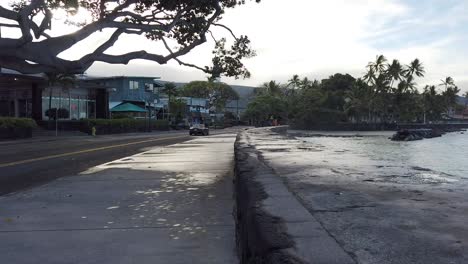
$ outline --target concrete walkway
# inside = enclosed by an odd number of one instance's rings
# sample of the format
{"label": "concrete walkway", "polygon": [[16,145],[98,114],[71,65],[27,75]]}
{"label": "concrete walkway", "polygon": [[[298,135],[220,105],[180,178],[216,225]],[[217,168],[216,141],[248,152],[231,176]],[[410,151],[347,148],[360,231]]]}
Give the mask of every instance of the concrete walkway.
{"label": "concrete walkway", "polygon": [[233,205],[232,194],[233,144],[235,140],[235,133],[200,138],[171,146],[158,148],[96,167],[76,176],[66,177],[36,188],[0,197],[0,254],[2,263],[157,263],[238,263],[235,248],[235,229],[232,215]]}

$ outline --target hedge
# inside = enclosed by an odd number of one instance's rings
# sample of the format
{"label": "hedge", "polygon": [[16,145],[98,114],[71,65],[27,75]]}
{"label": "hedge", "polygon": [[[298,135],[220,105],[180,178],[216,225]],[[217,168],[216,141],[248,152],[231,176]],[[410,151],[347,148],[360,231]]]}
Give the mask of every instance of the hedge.
{"label": "hedge", "polygon": [[29,128],[31,129],[37,127],[37,126],[36,122],[32,119],[26,118],[20,118],[4,117],[0,117],[0,128]]}
{"label": "hedge", "polygon": [[0,139],[11,139],[24,138],[28,138],[32,137],[32,129],[37,126],[34,120],[26,118],[0,117]]}
{"label": "hedge", "polygon": [[[148,120],[141,120],[135,119],[125,118],[123,119],[85,119],[81,120],[80,129],[83,132],[91,134],[93,126],[96,130],[96,134],[111,134],[122,133],[139,132],[143,132],[148,131]],[[169,130],[169,122],[166,120],[151,120],[151,130]]]}

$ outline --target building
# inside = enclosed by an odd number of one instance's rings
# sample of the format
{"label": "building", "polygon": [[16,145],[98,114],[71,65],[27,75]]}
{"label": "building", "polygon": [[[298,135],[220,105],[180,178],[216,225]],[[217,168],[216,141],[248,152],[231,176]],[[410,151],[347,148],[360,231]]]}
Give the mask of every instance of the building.
{"label": "building", "polygon": [[159,102],[159,98],[160,88],[163,86],[156,80],[160,78],[158,77],[123,76],[116,76],[112,77],[86,77],[85,82],[89,85],[100,85],[110,87],[109,98],[109,107],[112,108],[123,103],[128,102],[145,109],[150,108],[154,109]]}
{"label": "building", "polygon": [[47,82],[45,78],[41,75],[24,75],[14,71],[0,68],[0,116],[7,117],[30,117],[38,120],[42,120],[42,89],[46,86]]}
{"label": "building", "polygon": [[123,103],[118,105],[110,109],[111,115],[111,117],[116,117],[114,116],[119,115],[131,118],[143,118],[147,117],[148,110],[147,112],[147,110],[140,107],[129,102],[125,102]]}
{"label": "building", "polygon": [[45,74],[27,75],[6,69],[1,69],[0,74],[0,116],[19,117],[33,118],[38,121],[51,119],[57,113],[61,113],[57,116],[59,120],[78,120],[84,118],[107,118],[109,113],[108,104],[108,87],[100,85],[94,85],[86,83],[79,79],[69,85],[61,84],[57,84],[51,85]]}
{"label": "building", "polygon": [[208,99],[202,98],[182,97],[178,98],[181,99],[185,101],[187,106],[186,117],[186,121],[190,124],[196,124],[209,123],[210,116],[210,112]]}
{"label": "building", "polygon": [[[29,117],[39,121],[52,119],[57,115],[59,121],[78,120],[86,118],[109,118],[111,114],[110,109],[125,104],[126,108],[139,109],[139,112],[132,112],[132,116],[142,117],[149,115],[140,111],[143,109],[152,113],[151,117],[168,118],[169,100],[161,91],[164,83],[159,81],[159,77],[125,76],[103,77],[77,76],[72,84],[57,84],[51,85],[45,74],[26,75],[10,70],[2,69],[0,73],[0,116]],[[207,122],[211,119],[208,99],[184,97],[186,104],[186,114],[184,119],[186,123],[196,123]],[[240,99],[228,102],[224,111],[233,113],[238,118],[244,112],[255,88],[243,86],[231,86],[240,94]],[[184,83],[177,83],[178,88],[182,87]],[[221,117],[225,113],[218,113]],[[136,107],[127,104],[128,102]],[[123,112],[117,110],[113,112]]]}
{"label": "building", "polygon": [[[233,100],[228,102],[224,108],[224,112],[231,112],[235,116],[240,118],[247,108],[248,104],[254,96],[255,89],[258,87],[245,86],[235,85],[229,85],[239,94],[239,100]],[[173,84],[175,84],[178,89],[182,89],[186,83],[177,83],[177,82]],[[160,101],[164,101],[164,94],[161,93]],[[161,84],[167,83],[167,81],[160,81]],[[220,113],[218,115],[223,117],[224,113]],[[167,97],[166,100],[167,103]]]}

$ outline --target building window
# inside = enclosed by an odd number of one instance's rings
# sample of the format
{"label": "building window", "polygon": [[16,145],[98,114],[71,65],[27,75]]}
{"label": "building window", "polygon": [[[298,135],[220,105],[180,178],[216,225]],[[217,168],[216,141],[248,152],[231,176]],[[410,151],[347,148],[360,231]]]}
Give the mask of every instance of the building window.
{"label": "building window", "polygon": [[130,90],[134,90],[139,89],[139,83],[136,81],[129,81],[129,88]]}
{"label": "building window", "polygon": [[42,103],[42,112],[43,120],[53,119],[54,115],[53,110],[58,111],[54,113],[58,115],[58,119],[73,120],[77,120],[85,118],[95,118],[96,112],[96,106],[95,95],[88,90],[75,89],[75,90],[68,92],[61,90],[47,88],[43,90]]}
{"label": "building window", "polygon": [[151,83],[145,83],[145,91],[148,92],[153,92],[154,90],[154,85]]}

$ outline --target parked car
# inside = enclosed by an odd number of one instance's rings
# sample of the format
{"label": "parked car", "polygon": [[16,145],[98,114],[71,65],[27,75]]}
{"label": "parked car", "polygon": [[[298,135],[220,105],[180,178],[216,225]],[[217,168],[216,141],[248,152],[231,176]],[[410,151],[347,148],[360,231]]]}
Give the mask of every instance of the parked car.
{"label": "parked car", "polygon": [[195,124],[190,127],[189,132],[190,135],[202,135],[206,136],[209,135],[209,128],[204,125],[206,124]]}

